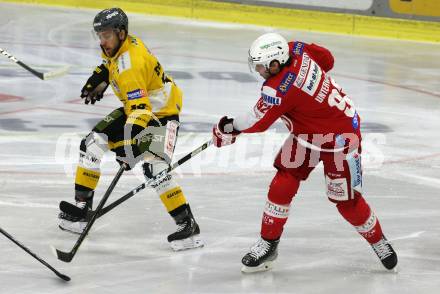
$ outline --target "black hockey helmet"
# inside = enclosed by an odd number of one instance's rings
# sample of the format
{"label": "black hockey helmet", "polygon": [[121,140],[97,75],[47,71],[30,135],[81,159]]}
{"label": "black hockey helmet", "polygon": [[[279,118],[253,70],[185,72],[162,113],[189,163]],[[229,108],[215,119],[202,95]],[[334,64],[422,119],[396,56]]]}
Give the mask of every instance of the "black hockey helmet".
{"label": "black hockey helmet", "polygon": [[112,29],[125,30],[128,34],[128,18],[122,9],[118,8],[108,8],[110,9],[105,9],[98,13],[95,17],[93,23],[94,31],[98,33],[107,29]]}

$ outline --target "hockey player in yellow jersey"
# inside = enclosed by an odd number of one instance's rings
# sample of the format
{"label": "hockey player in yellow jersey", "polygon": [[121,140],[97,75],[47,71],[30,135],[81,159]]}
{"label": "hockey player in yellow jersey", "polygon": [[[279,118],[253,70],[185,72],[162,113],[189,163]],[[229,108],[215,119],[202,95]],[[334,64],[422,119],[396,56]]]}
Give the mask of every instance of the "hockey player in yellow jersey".
{"label": "hockey player in yellow jersey", "polygon": [[[105,151],[110,150],[116,153],[117,161],[121,164],[125,162],[130,170],[135,164],[141,161],[145,177],[150,178],[168,167],[172,158],[176,142],[179,125],[179,115],[182,105],[182,93],[170,76],[166,75],[160,63],[139,38],[128,34],[128,18],[120,8],[110,8],[99,12],[94,19],[93,26],[102,50],[103,63],[97,67],[82,89],[81,96],[87,104],[99,101],[109,85],[122,103],[123,107],[114,110],[96,125],[91,132],[81,141],[79,162],[77,167],[75,183],[75,196],[76,206],[60,206],[60,229],[81,234],[87,223],[87,211],[92,209],[93,198],[100,176],[100,163]],[[200,231],[180,186],[176,183],[170,174],[151,186],[156,191],[168,212],[179,226],[176,232],[167,237],[174,251],[204,246],[200,236]]]}

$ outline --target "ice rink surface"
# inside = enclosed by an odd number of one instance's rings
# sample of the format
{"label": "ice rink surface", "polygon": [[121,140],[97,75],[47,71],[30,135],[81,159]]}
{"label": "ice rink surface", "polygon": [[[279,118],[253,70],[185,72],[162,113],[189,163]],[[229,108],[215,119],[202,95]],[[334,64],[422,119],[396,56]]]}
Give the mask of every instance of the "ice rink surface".
{"label": "ice rink surface", "polygon": [[[331,75],[352,98],[362,118],[364,139],[364,185],[365,197],[377,214],[387,237],[392,240],[399,259],[398,272],[386,272],[370,247],[339,214],[333,204],[326,199],[322,166],[316,169],[295,197],[279,248],[279,256],[272,271],[251,275],[241,274],[241,258],[257,239],[268,186],[274,173],[272,161],[287,132],[280,123],[264,134],[241,136],[235,145],[219,149],[212,147],[177,171],[175,175],[192,207],[206,243],[205,248],[175,253],[169,247],[165,237],[176,228],[158,197],[150,190],[145,190],[96,222],[94,228],[70,264],[60,262],[51,254],[50,245],[69,251],[78,237],[57,229],[58,202],[62,200],[72,201],[75,164],[77,160],[79,142],[102,117],[121,104],[109,89],[103,100],[94,106],[82,104],[79,95],[81,88],[95,66],[100,63],[100,48],[91,33],[91,22],[97,11],[0,4],[0,46],[24,62],[45,72],[66,65],[72,66],[68,75],[54,80],[41,81],[4,57],[0,59],[0,226],[58,269],[72,278],[71,283],[65,283],[0,234],[0,293],[278,293],[437,293],[440,286],[440,138],[440,44],[433,44],[279,30],[286,38],[318,43],[330,49],[337,60]],[[247,49],[253,40],[269,28],[211,23],[129,14],[131,33],[140,36],[185,93],[181,118],[182,126],[175,157],[179,158],[210,138],[210,127],[224,114],[235,115],[251,109],[258,97],[260,81],[247,70]],[[124,175],[109,200],[114,200],[142,182],[141,172],[137,169]],[[98,201],[118,169],[113,154],[107,154],[103,168],[103,176],[96,193]]]}

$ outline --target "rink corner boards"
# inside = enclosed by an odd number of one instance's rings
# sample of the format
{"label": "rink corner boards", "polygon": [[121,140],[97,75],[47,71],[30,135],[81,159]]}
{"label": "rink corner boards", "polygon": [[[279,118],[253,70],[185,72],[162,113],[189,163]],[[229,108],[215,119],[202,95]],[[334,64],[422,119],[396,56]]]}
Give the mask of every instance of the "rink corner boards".
{"label": "rink corner boards", "polygon": [[117,1],[97,0],[93,1],[85,0],[0,0],[2,2],[51,5],[57,6],[100,9],[117,6],[129,12],[157,15],[181,17],[197,20],[203,20],[242,24],[247,24],[267,26],[279,28],[352,35],[377,37],[440,43],[440,22],[407,20],[395,18],[389,18],[325,12],[249,5],[203,0],[121,0]]}

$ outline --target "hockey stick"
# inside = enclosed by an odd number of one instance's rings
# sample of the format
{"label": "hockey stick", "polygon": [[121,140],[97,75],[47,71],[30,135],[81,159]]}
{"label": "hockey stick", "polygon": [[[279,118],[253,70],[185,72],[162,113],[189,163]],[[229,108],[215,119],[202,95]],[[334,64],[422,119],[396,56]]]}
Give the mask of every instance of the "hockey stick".
{"label": "hockey stick", "polygon": [[[70,262],[73,258],[82,242],[86,236],[96,219],[104,215],[142,190],[146,187],[163,178],[170,172],[207,148],[212,144],[212,139],[199,147],[190,153],[186,155],[180,159],[172,165],[144,183],[143,183],[128,193],[117,200],[113,202],[104,208],[103,207],[105,203],[113,189],[120,177],[124,169],[121,167],[118,173],[103,197],[95,211],[92,212],[87,224],[76,243],[70,252],[64,252],[56,249],[57,258],[65,262]],[[64,201],[64,205],[68,205],[70,204]]]}
{"label": "hockey stick", "polygon": [[44,265],[57,275],[57,276],[65,281],[70,281],[70,277],[69,277],[66,275],[62,274],[59,272],[45,261],[39,257],[29,249],[13,238],[10,234],[5,231],[0,227],[0,232],[17,245]]}
{"label": "hockey stick", "polygon": [[[148,186],[159,180],[163,178],[170,172],[175,169],[207,148],[213,143],[211,139],[193,151],[186,155],[170,166],[146,182],[143,183],[117,200],[111,203],[99,211],[98,212],[98,218],[104,215],[139,192]],[[99,209],[97,208],[95,212]]]}
{"label": "hockey stick", "polygon": [[99,213],[103,207],[117,183],[122,175],[125,169],[125,164],[122,164],[119,169],[116,175],[108,188],[91,218],[88,222],[84,230],[73,247],[70,252],[64,252],[56,249],[57,258],[62,261],[66,262],[70,262],[72,260],[83,241],[87,235],[98,216]]}
{"label": "hockey stick", "polygon": [[64,66],[60,68],[53,71],[44,73],[37,71],[34,69],[25,64],[6,51],[4,49],[0,48],[0,53],[4,55],[28,71],[42,80],[46,80],[61,76],[67,73],[70,67],[71,66]]}
{"label": "hockey stick", "polygon": [[[97,211],[98,213],[98,218],[104,215],[142,190],[148,186],[149,186],[165,177],[168,173],[181,165],[207,148],[212,144],[212,140],[206,142],[202,145],[193,151],[186,155],[170,166],[146,182],[143,183],[117,200],[111,203],[105,207],[98,211],[98,208],[94,211],[87,212],[87,219],[90,219]],[[72,211],[79,209],[74,205],[63,200],[60,204],[60,211],[69,211],[68,213],[72,214]]]}

